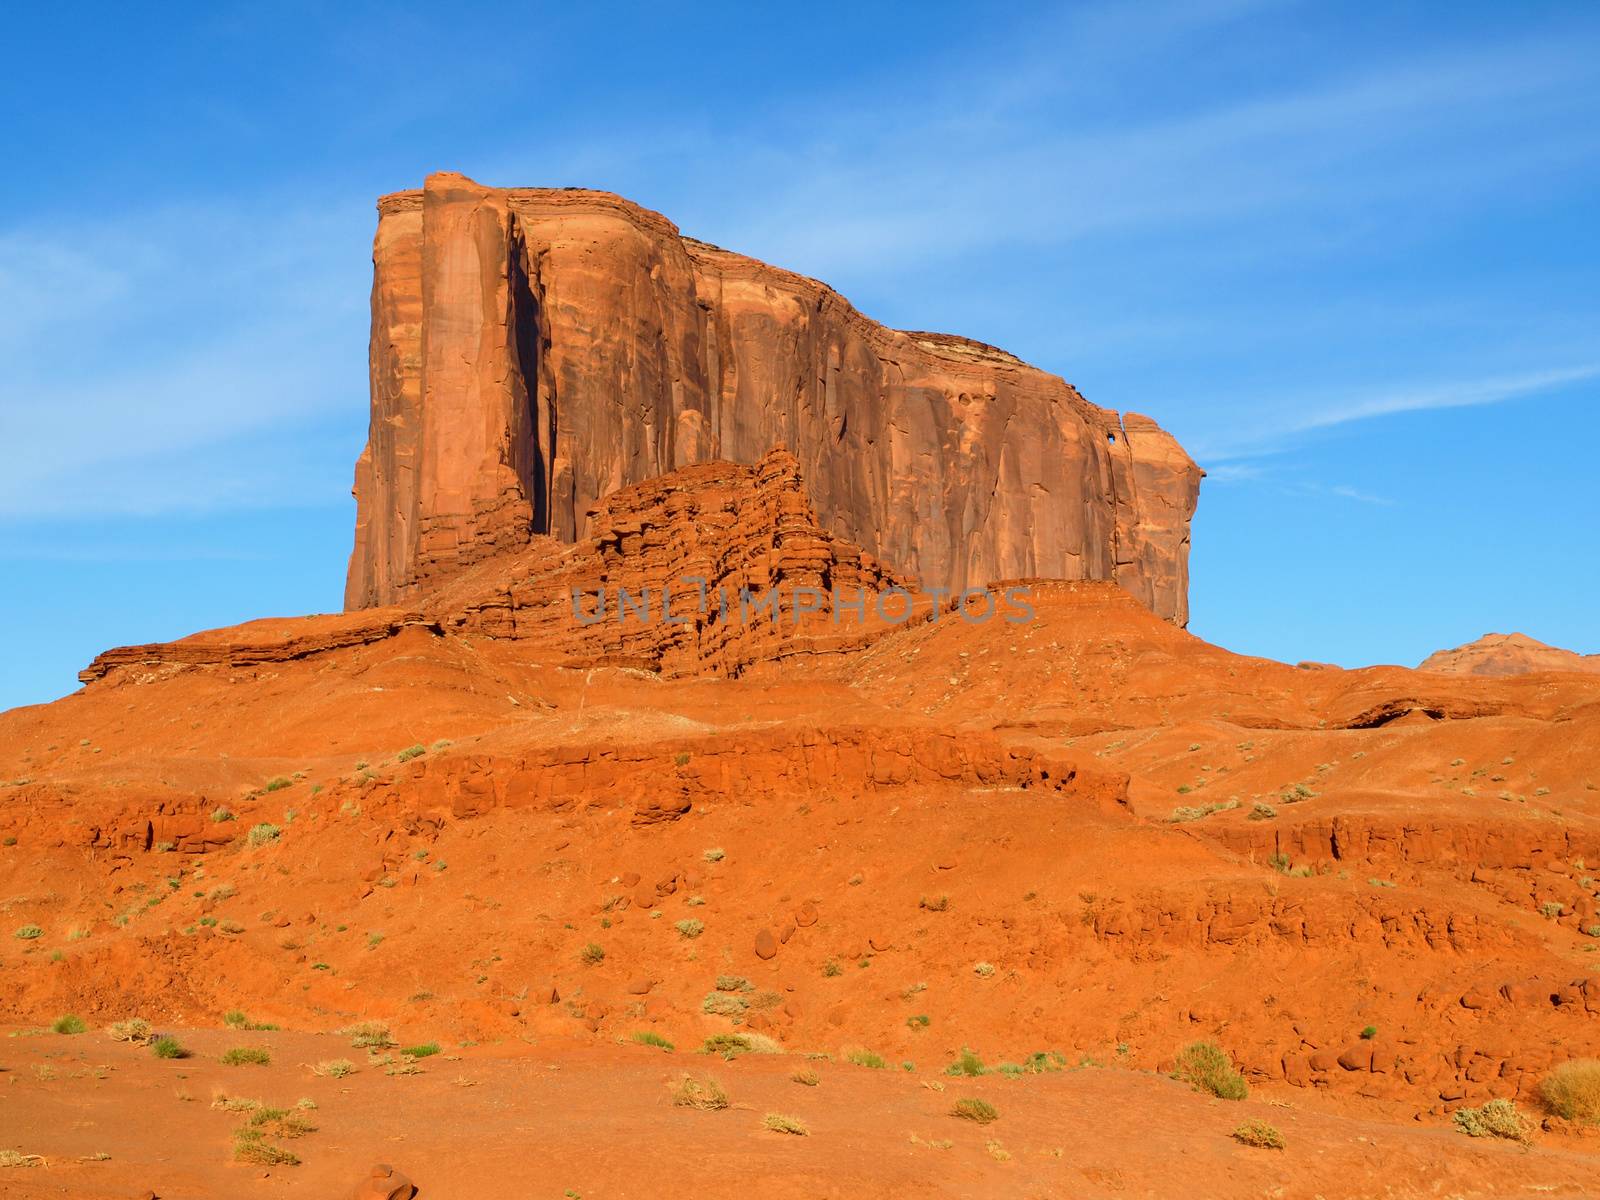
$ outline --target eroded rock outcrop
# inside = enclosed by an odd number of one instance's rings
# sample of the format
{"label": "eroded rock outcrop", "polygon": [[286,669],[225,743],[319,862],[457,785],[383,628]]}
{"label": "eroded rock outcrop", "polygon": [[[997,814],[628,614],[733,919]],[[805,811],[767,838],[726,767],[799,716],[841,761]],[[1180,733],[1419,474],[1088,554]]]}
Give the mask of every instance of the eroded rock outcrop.
{"label": "eroded rock outcrop", "polygon": [[474,565],[545,534],[572,543],[589,533],[588,510],[602,495],[680,467],[722,459],[751,464],[777,445],[796,455],[823,527],[929,586],[964,587],[1023,577],[1116,580],[1162,617],[1186,623],[1189,526],[1202,474],[1173,438],[1146,417],[1098,409],[1065,382],[992,347],[953,336],[884,329],[820,283],[682,236],[667,219],[606,192],[486,188],[456,174],[380,200],[372,306],[370,437],[355,470],[358,523],[345,597],[349,610],[412,601]]}
{"label": "eroded rock outcrop", "polygon": [[1489,633],[1474,641],[1452,649],[1436,651],[1418,666],[1420,671],[1487,676],[1519,675],[1540,672],[1569,672],[1600,673],[1600,655],[1584,655],[1544,643],[1520,633],[1503,634]]}
{"label": "eroded rock outcrop", "polygon": [[[187,668],[235,669],[284,662],[385,640],[408,630],[519,640],[545,661],[573,665],[620,665],[679,675],[737,675],[758,662],[859,648],[898,624],[928,618],[932,599],[912,592],[911,581],[819,526],[794,458],[780,449],[751,466],[719,462],[683,468],[612,493],[585,512],[586,535],[570,546],[546,535],[534,535],[520,548],[458,571],[414,603],[297,619],[265,619],[164,643],[115,648],[100,654],[79,676],[88,683],[120,670],[137,683]],[[996,594],[986,620],[1008,616],[1005,594]]]}

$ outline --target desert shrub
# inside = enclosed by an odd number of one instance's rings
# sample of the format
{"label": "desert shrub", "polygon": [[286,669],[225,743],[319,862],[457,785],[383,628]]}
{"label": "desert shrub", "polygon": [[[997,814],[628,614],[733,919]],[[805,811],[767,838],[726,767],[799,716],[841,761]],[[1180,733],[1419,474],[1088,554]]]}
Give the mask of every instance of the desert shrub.
{"label": "desert shrub", "polygon": [[247,834],[247,844],[251,847],[260,847],[278,840],[281,834],[279,827],[270,823],[261,823],[252,827]]}
{"label": "desert shrub", "polygon": [[438,1043],[430,1042],[401,1049],[402,1054],[413,1059],[430,1057],[439,1054],[441,1049]]}
{"label": "desert shrub", "polygon": [[1262,802],[1256,802],[1253,807],[1248,819],[1253,820],[1265,820],[1274,819],[1277,815],[1276,809],[1270,805]]}
{"label": "desert shrub", "polygon": [[799,1070],[790,1076],[792,1081],[804,1086],[813,1087],[820,1083],[820,1076],[813,1070]]}
{"label": "desert shrub", "polygon": [[849,1051],[845,1056],[845,1060],[855,1065],[876,1069],[883,1069],[887,1068],[887,1063],[880,1055],[862,1048],[858,1048]]}
{"label": "desert shrub", "polygon": [[907,1027],[913,1030],[927,1028],[931,1023],[931,1018],[925,1014],[917,1014],[907,1018],[906,1023]]}
{"label": "desert shrub", "polygon": [[631,1036],[631,1040],[638,1044],[659,1048],[671,1052],[674,1048],[674,1043],[654,1031],[644,1030],[637,1030]]}
{"label": "desert shrub", "polygon": [[225,807],[220,807],[211,813],[210,820],[215,823],[221,823],[236,820],[235,815],[232,811]]}
{"label": "desert shrub", "polygon": [[843,968],[836,960],[830,959],[824,965],[822,973],[826,977],[832,978],[840,976],[843,972]]}
{"label": "desert shrub", "polygon": [[1553,1114],[1568,1120],[1590,1123],[1600,1123],[1600,1059],[1572,1060],[1556,1067],[1540,1082],[1539,1093],[1542,1102]]}
{"label": "desert shrub", "polygon": [[951,1076],[977,1077],[984,1074],[987,1069],[978,1055],[969,1048],[964,1047],[960,1054],[955,1061],[945,1068],[944,1074]]}
{"label": "desert shrub", "polygon": [[580,961],[587,965],[597,965],[605,959],[605,950],[600,945],[591,942],[585,945],[579,953]]}
{"label": "desert shrub", "polygon": [[1196,1090],[1206,1092],[1221,1099],[1242,1100],[1248,1095],[1248,1087],[1242,1075],[1234,1069],[1228,1055],[1213,1042],[1198,1041],[1186,1047],[1179,1053],[1173,1073],[1173,1078],[1190,1083]]}
{"label": "desert shrub", "polygon": [[19,927],[14,933],[14,937],[20,940],[35,940],[42,936],[42,928],[33,924],[26,924]]}
{"label": "desert shrub", "polygon": [[797,1136],[806,1136],[810,1133],[808,1127],[797,1118],[783,1114],[769,1113],[763,1117],[763,1125],[767,1130]]}
{"label": "desert shrub", "polygon": [[1201,806],[1180,806],[1174,809],[1168,820],[1172,823],[1184,823],[1201,819],[1216,812],[1233,810],[1240,806],[1236,798],[1227,801],[1211,803]]}
{"label": "desert shrub", "polygon": [[244,1012],[237,1010],[233,1010],[223,1015],[224,1024],[230,1028],[248,1031],[276,1031],[279,1027],[274,1023],[251,1021]]}
{"label": "desert shrub", "polygon": [[706,1038],[702,1044],[700,1052],[706,1054],[714,1054],[730,1060],[740,1054],[752,1052],[753,1048],[749,1034],[718,1033]]}
{"label": "desert shrub", "polygon": [[277,1107],[261,1106],[252,1112],[246,1127],[259,1129],[265,1134],[288,1138],[297,1138],[316,1131],[316,1126],[307,1118],[300,1113]]}
{"label": "desert shrub", "polygon": [[366,1021],[349,1026],[339,1031],[342,1035],[349,1036],[353,1047],[383,1049],[394,1045],[388,1025],[380,1021]]}
{"label": "desert shrub", "polygon": [[60,1016],[52,1025],[52,1031],[58,1034],[67,1035],[82,1034],[88,1027],[81,1017],[71,1014]]}
{"label": "desert shrub", "polygon": [[225,1052],[222,1056],[220,1061],[225,1065],[233,1066],[246,1065],[268,1065],[270,1061],[270,1053],[267,1049],[259,1047],[234,1047]]}
{"label": "desert shrub", "polygon": [[415,744],[404,749],[398,753],[396,757],[398,762],[405,762],[425,754],[427,749],[420,744]]}
{"label": "desert shrub", "polygon": [[711,848],[703,852],[703,859],[708,863],[716,863],[722,861],[725,857],[725,851],[720,848]]}
{"label": "desert shrub", "polygon": [[121,1041],[137,1044],[148,1044],[152,1039],[152,1028],[148,1022],[140,1018],[133,1018],[120,1022],[116,1022],[106,1028],[107,1035],[116,1041]]}
{"label": "desert shrub", "polygon": [[1472,1137],[1494,1137],[1526,1143],[1530,1137],[1534,1122],[1518,1110],[1513,1100],[1501,1098],[1491,1100],[1476,1108],[1460,1108],[1453,1115],[1453,1121],[1460,1131]]}
{"label": "desert shrub", "polygon": [[[1000,1063],[991,1068],[983,1068],[982,1073],[990,1072],[1012,1078],[1017,1078],[1026,1074],[1040,1074],[1064,1070],[1066,1059],[1057,1052],[1040,1051],[1031,1054],[1021,1063]],[[1085,1054],[1079,1064],[1079,1068],[1102,1065]]]}
{"label": "desert shrub", "polygon": [[981,1125],[986,1125],[998,1119],[998,1111],[991,1103],[978,1098],[964,1098],[956,1101],[951,1110],[951,1115],[963,1119],[972,1121]]}
{"label": "desert shrub", "polygon": [[939,897],[931,899],[927,897],[920,898],[919,907],[929,912],[946,912],[949,907],[949,895],[940,895]]}
{"label": "desert shrub", "polygon": [[981,978],[991,978],[995,973],[996,969],[994,965],[985,961],[980,961],[973,966],[974,973]]}
{"label": "desert shrub", "polygon": [[718,991],[725,992],[748,992],[754,990],[754,986],[746,977],[723,974],[717,976],[715,986]]}
{"label": "desert shrub", "polygon": [[697,919],[690,918],[675,922],[675,927],[678,933],[685,939],[695,939],[704,931],[704,923]]}
{"label": "desert shrub", "polygon": [[748,1003],[741,995],[719,992],[708,993],[702,1003],[702,1010],[706,1015],[735,1016],[742,1014],[748,1007]]}
{"label": "desert shrub", "polygon": [[355,1063],[347,1059],[334,1059],[320,1062],[310,1067],[312,1074],[321,1077],[342,1078],[354,1073],[356,1069]]}
{"label": "desert shrub", "polygon": [[1247,1146],[1270,1149],[1283,1149],[1285,1144],[1281,1134],[1275,1127],[1260,1119],[1250,1119],[1241,1124],[1231,1135],[1237,1141]]}
{"label": "desert shrub", "polygon": [[710,1076],[702,1080],[685,1073],[669,1087],[674,1105],[709,1111],[725,1109],[730,1105],[726,1091]]}
{"label": "desert shrub", "polygon": [[293,1153],[264,1141],[261,1129],[247,1127],[236,1132],[234,1136],[234,1157],[237,1162],[259,1165],[299,1165],[300,1161]]}
{"label": "desert shrub", "polygon": [[40,1166],[44,1165],[45,1159],[39,1155],[24,1154],[10,1149],[0,1149],[0,1168],[18,1168]]}
{"label": "desert shrub", "polygon": [[162,1059],[178,1059],[190,1057],[190,1052],[182,1046],[174,1036],[162,1036],[154,1039],[150,1044],[151,1049],[155,1056]]}

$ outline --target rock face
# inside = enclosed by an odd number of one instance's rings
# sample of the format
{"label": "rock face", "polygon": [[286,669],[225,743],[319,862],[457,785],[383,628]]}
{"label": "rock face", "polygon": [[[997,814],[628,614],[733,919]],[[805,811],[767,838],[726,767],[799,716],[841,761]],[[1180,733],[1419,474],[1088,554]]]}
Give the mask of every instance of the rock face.
{"label": "rock face", "polygon": [[1163,618],[1186,623],[1189,528],[1202,473],[1172,438],[1148,418],[1098,409],[1063,381],[992,347],[957,337],[884,329],[820,283],[684,237],[664,218],[607,192],[484,188],[459,175],[440,174],[422,189],[382,198],[373,255],[370,436],[356,467],[357,528],[346,591],[347,610],[407,602],[542,533],[572,543],[589,533],[588,511],[601,496],[680,467],[723,459],[752,464],[778,445],[795,455],[824,528],[933,589],[1028,577],[1116,580]]}
{"label": "rock face", "polygon": [[1502,634],[1490,633],[1474,641],[1455,648],[1435,652],[1419,665],[1419,670],[1444,673],[1495,676],[1519,675],[1537,672],[1569,672],[1600,673],[1600,655],[1584,655],[1544,643],[1520,633]]}

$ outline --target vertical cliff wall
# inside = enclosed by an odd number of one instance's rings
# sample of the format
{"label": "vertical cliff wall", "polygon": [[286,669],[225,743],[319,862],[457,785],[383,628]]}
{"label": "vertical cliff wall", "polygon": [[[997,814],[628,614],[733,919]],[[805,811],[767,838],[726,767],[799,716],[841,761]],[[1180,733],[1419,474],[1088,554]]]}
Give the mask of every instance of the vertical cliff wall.
{"label": "vertical cliff wall", "polygon": [[467,566],[546,532],[570,542],[586,534],[587,511],[602,495],[680,466],[723,459],[752,464],[777,445],[795,454],[823,525],[928,586],[960,587],[1019,577],[1116,580],[1162,617],[1186,623],[1189,528],[1202,474],[1173,438],[1148,418],[1098,409],[1061,380],[992,347],[957,337],[884,329],[819,282],[683,237],[667,219],[606,192],[484,188],[458,175],[441,174],[420,190],[383,198],[374,248],[371,433],[356,469],[357,528],[346,592],[347,609],[391,603],[431,590]]}

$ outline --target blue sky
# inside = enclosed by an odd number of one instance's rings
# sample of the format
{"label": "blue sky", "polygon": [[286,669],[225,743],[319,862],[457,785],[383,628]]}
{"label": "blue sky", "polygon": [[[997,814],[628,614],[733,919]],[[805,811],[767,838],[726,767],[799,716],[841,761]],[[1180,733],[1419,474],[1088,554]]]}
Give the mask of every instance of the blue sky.
{"label": "blue sky", "polygon": [[453,168],[487,183],[608,187],[665,213],[688,233],[824,279],[890,326],[952,331],[1000,345],[1078,385],[1097,404],[1154,415],[1210,470],[1194,531],[1192,630],[1232,649],[1290,660],[1414,663],[1433,649],[1512,628],[1584,652],[1599,652],[1596,462],[1600,420],[1600,8],[1594,4],[1187,2],[965,6],[720,6],[195,4],[182,19],[115,5],[13,10],[0,51],[0,597],[0,708],[63,695],[96,651],[255,617],[338,608],[352,527],[351,467],[365,437],[367,300],[374,197]]}

